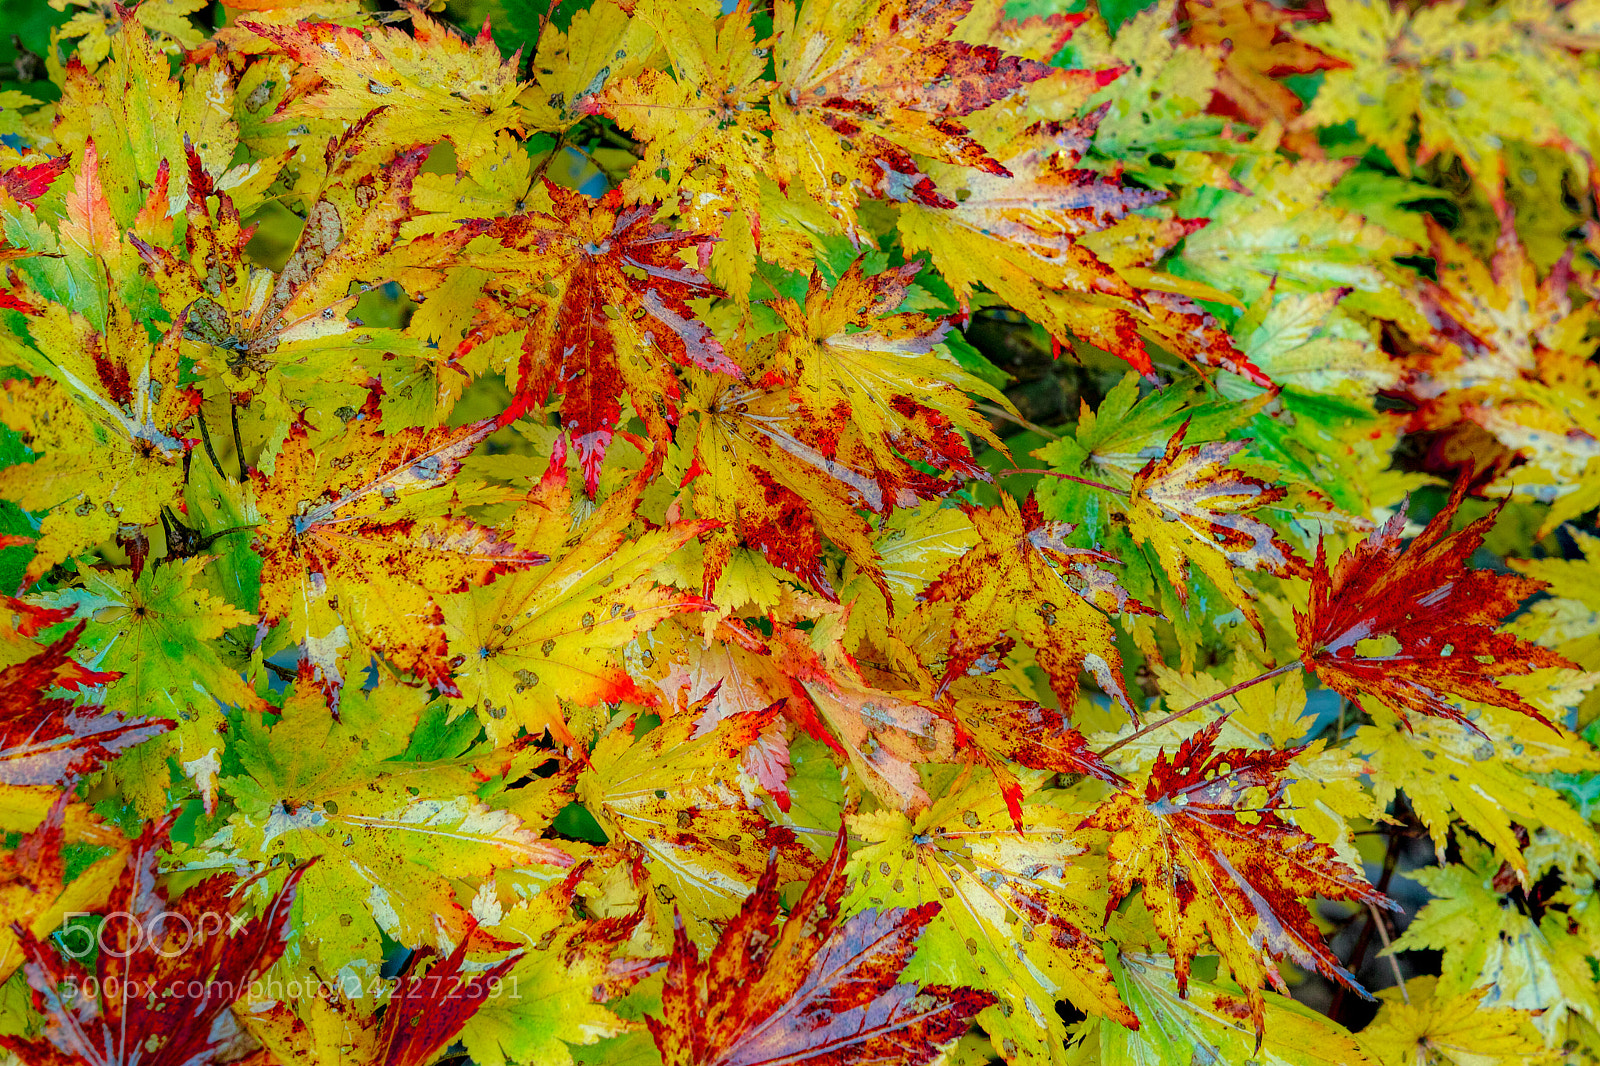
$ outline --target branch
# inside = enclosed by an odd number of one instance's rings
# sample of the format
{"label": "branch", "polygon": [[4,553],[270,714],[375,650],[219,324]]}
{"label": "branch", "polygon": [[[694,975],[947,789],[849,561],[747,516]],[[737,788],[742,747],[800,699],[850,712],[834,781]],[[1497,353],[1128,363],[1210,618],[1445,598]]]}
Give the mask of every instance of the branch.
{"label": "branch", "polygon": [[1052,477],[1077,483],[1090,487],[1126,497],[1130,495],[1129,490],[1120,489],[1103,483],[1055,471],[1036,468],[1014,468],[997,472],[1002,476],[1017,474],[1027,474]]}
{"label": "branch", "polygon": [[1143,727],[1113,743],[1099,753],[1102,759],[1132,741],[1180,719],[1194,711],[1203,708],[1274,677],[1302,668],[1298,659],[1227,688],[1213,695],[1167,715]]}

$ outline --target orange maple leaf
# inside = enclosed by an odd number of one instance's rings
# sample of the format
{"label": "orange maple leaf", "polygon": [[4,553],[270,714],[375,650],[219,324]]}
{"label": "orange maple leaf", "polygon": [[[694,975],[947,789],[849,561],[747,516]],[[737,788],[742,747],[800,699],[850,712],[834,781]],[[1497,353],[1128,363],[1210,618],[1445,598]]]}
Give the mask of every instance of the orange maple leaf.
{"label": "orange maple leaf", "polygon": [[1043,518],[1031,493],[1019,508],[1013,497],[1003,495],[1000,507],[968,510],[981,540],[939,576],[922,594],[927,604],[952,604],[950,655],[941,684],[946,685],[968,671],[983,672],[1019,638],[1031,647],[1065,708],[1076,700],[1079,670],[1088,669],[1103,690],[1133,717],[1138,717],[1122,686],[1122,661],[1109,615],[1124,613],[1155,613],[1128,594],[1102,565],[1118,562],[1106,553],[1066,545],[1072,525]]}
{"label": "orange maple leaf", "polygon": [[[1305,108],[1299,96],[1281,80],[1285,75],[1300,74],[1342,66],[1340,61],[1289,34],[1285,28],[1298,21],[1313,21],[1326,17],[1325,11],[1284,10],[1264,0],[1182,0],[1176,12],[1184,41],[1197,47],[1214,46],[1222,49],[1223,58],[1209,111],[1217,114],[1236,117],[1255,127],[1274,121],[1287,126]],[[1303,153],[1316,147],[1316,137],[1303,134],[1293,137],[1292,148]]]}
{"label": "orange maple leaf", "polygon": [[1301,748],[1278,751],[1214,750],[1224,718],[1182,742],[1175,755],[1160,752],[1142,789],[1128,783],[1080,825],[1110,833],[1108,916],[1138,881],[1144,885],[1143,900],[1174,959],[1179,992],[1186,995],[1191,961],[1209,937],[1245,991],[1260,1042],[1264,1017],[1263,980],[1284,993],[1288,989],[1272,960],[1287,957],[1365,995],[1324,941],[1301,897],[1347,899],[1399,909],[1327,846],[1279,817],[1287,782],[1280,776]]}

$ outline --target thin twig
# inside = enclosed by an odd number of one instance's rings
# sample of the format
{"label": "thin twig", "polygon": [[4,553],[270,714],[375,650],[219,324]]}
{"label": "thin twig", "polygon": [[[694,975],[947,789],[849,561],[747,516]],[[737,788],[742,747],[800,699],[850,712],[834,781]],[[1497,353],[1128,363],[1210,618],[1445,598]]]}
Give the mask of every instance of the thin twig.
{"label": "thin twig", "polygon": [[985,414],[1002,419],[1052,440],[1061,440],[1063,435],[1038,425],[995,405],[981,402],[974,402],[974,408]]}
{"label": "thin twig", "polygon": [[562,130],[557,136],[555,143],[531,174],[528,186],[518,203],[524,207],[527,199],[531,194],[535,185],[544,177],[554,159],[566,146],[567,130]]}
{"label": "thin twig", "polygon": [[[1380,893],[1387,893],[1388,886],[1396,869],[1402,837],[1387,826],[1380,830],[1388,836],[1382,874],[1375,886]],[[1353,974],[1358,973],[1364,961],[1366,952],[1374,930],[1377,911],[1370,910],[1347,962],[1347,969]],[[1342,983],[1335,987],[1328,1013],[1335,1021],[1341,1021],[1346,994],[1346,988]]]}
{"label": "thin twig", "polygon": [[1129,491],[1121,489],[1099,482],[1064,473],[1038,468],[1014,468],[998,471],[1000,475],[1005,476],[1017,474],[1024,474],[1053,477],[1081,484],[1123,496],[1130,496]]}
{"label": "thin twig", "polygon": [[637,157],[642,158],[642,152],[638,143],[607,126],[597,124],[591,127],[601,138],[612,146],[625,150]]}
{"label": "thin twig", "polygon": [[1384,917],[1378,910],[1375,904],[1369,902],[1368,906],[1386,953],[1387,958],[1404,1002],[1409,1005],[1409,996],[1398,963],[1398,959],[1390,952],[1391,942],[1387,929],[1387,923]]}
{"label": "thin twig", "polygon": [[1102,759],[1132,741],[1180,719],[1192,712],[1217,702],[1264,681],[1299,668],[1301,664],[1298,659],[1229,687],[1213,695],[1163,717],[1113,743],[1099,753]]}

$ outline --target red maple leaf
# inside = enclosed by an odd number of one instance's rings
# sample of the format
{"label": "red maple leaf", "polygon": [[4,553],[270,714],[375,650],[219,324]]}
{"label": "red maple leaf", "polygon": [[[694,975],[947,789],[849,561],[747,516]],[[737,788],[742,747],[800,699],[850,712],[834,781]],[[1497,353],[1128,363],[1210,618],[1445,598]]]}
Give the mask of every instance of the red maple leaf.
{"label": "red maple leaf", "polygon": [[897,982],[922,932],[941,907],[936,900],[911,909],[867,910],[843,920],[838,908],[845,889],[846,837],[841,829],[832,854],[810,881],[780,927],[777,864],[773,861],[754,892],[703,963],[680,921],[662,995],[663,1018],[649,1017],[646,1021],[667,1066],[759,1066],[763,1064],[843,1064],[894,1062],[916,1066],[934,1059],[945,1045],[966,1031],[974,1014],[996,1002],[995,996],[978,990]]}
{"label": "red maple leaf", "polygon": [[1497,679],[1546,667],[1577,668],[1565,656],[1494,629],[1517,609],[1522,600],[1547,586],[1543,582],[1522,576],[1468,569],[1466,564],[1498,517],[1498,509],[1453,534],[1448,532],[1465,494],[1466,482],[1460,482],[1445,507],[1409,545],[1401,546],[1407,506],[1341,559],[1329,573],[1324,547],[1319,543],[1308,611],[1294,616],[1303,664],[1330,686],[1359,705],[1365,696],[1401,714],[1415,713],[1468,721],[1452,700],[1465,699],[1517,710],[1549,724],[1539,711]]}
{"label": "red maple leaf", "polygon": [[97,705],[82,705],[69,698],[45,695],[52,688],[104,683],[122,675],[88,670],[70,658],[70,653],[85,628],[81,622],[67,634],[24,661],[0,671],[0,785],[65,786],[94,771],[124,750],[176,727],[174,722],[162,718],[126,719]]}
{"label": "red maple leaf", "polygon": [[211,877],[172,902],[157,881],[158,853],[165,846],[174,815],[148,826],[133,844],[128,863],[105,909],[93,971],[79,962],[93,946],[89,926],[74,926],[62,933],[61,950],[14,922],[11,928],[23,948],[25,974],[45,1023],[38,1039],[0,1035],[0,1045],[34,1066],[210,1066],[243,1035],[229,1008],[280,958],[288,936],[295,885],[310,864],[293,869],[257,916],[246,918],[246,886],[271,870],[242,881],[230,875]]}
{"label": "red maple leaf", "polygon": [[669,364],[691,365],[739,378],[743,374],[686,301],[721,294],[701,274],[687,266],[682,254],[709,248],[711,239],[654,222],[657,204],[623,205],[619,188],[597,200],[546,182],[557,215],[530,213],[494,220],[485,235],[500,241],[500,249],[464,255],[463,262],[495,274],[489,286],[501,305],[485,304],[457,355],[492,336],[524,333],[517,389],[541,404],[553,389],[562,397],[562,427],[576,446],[588,490],[595,492],[601,464],[621,417],[621,401],[626,395],[656,441],[665,441],[678,416],[679,386]]}

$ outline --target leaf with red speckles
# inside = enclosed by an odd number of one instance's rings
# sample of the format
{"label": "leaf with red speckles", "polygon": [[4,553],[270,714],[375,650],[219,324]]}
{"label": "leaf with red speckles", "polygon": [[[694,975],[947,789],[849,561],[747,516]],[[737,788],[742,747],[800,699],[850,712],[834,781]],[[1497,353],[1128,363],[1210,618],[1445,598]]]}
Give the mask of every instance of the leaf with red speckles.
{"label": "leaf with red speckles", "polygon": [[519,549],[552,559],[551,563],[442,600],[443,620],[460,700],[478,714],[492,740],[507,742],[523,727],[536,736],[549,729],[557,740],[571,742],[562,705],[585,706],[633,697],[636,690],[620,659],[619,650],[669,616],[708,607],[702,598],[656,582],[651,572],[710,525],[705,522],[683,522],[630,538],[641,483],[612,494],[574,537],[574,498],[567,485],[564,450],[559,449],[543,480],[510,521]]}
{"label": "leaf with red speckles", "polygon": [[25,785],[69,788],[123,751],[172,729],[176,723],[166,719],[125,717],[99,706],[79,704],[72,699],[45,695],[51,688],[67,683],[75,685],[113,680],[120,674],[87,671],[69,657],[85,627],[82,622],[49,646],[39,646],[32,657],[0,670],[0,785]]}
{"label": "leaf with red speckles", "polygon": [[173,821],[169,818],[149,825],[133,844],[124,871],[101,912],[108,915],[97,934],[106,946],[87,967],[76,936],[63,941],[66,951],[14,924],[26,962],[23,968],[44,1022],[37,1036],[0,1035],[0,1044],[27,1062],[53,1066],[87,1062],[113,1066],[208,1066],[225,1056],[243,1034],[230,1009],[282,955],[289,937],[296,886],[308,866],[291,869],[256,912],[246,904],[248,886],[279,875],[276,869],[242,881],[230,874],[211,877],[173,901],[158,880],[158,859]]}
{"label": "leaf with red speckles", "polygon": [[439,596],[485,584],[501,574],[546,562],[544,554],[519,548],[501,534],[458,514],[465,486],[453,481],[463,461],[500,423],[493,418],[456,429],[410,427],[388,434],[367,419],[352,420],[339,435],[318,444],[305,420],[294,425],[270,477],[256,471],[260,525],[256,541],[263,558],[259,608],[271,624],[290,617],[292,638],[301,642],[334,706],[344,680],[342,663],[352,643],[381,652],[398,667],[452,692]]}
{"label": "leaf with red speckles", "polygon": [[917,157],[997,175],[1008,173],[961,120],[1045,78],[1078,79],[1039,60],[1007,54],[993,44],[955,40],[953,30],[972,8],[971,0],[860,2],[808,5],[779,0],[772,12],[774,81],[764,79],[766,53],[757,49],[748,6],[730,13],[713,34],[702,31],[665,4],[641,6],[640,21],[657,28],[671,61],[672,77],[653,69],[611,86],[587,103],[589,110],[610,115],[645,144],[644,158],[629,181],[645,189],[661,185],[659,170],[679,177],[697,162],[710,163],[715,177],[697,182],[707,196],[732,207],[753,203],[754,175],[763,173],[781,184],[796,183],[835,217],[853,239],[861,234],[856,216],[863,195],[950,208],[954,190],[937,188]]}
{"label": "leaf with red speckles", "polygon": [[1214,750],[1224,720],[1219,719],[1182,743],[1174,755],[1161,751],[1142,786],[1131,782],[1101,804],[1081,826],[1107,832],[1110,887],[1107,916],[1138,882],[1143,885],[1142,899],[1174,959],[1179,993],[1186,993],[1191,961],[1210,940],[1246,993],[1259,1044],[1264,1018],[1263,982],[1288,991],[1273,960],[1286,957],[1304,969],[1315,970],[1357,992],[1362,991],[1323,940],[1303,899],[1315,896],[1397,908],[1331,849],[1282,818],[1285,782],[1281,775],[1302,748],[1279,751]]}
{"label": "leaf with red speckles", "polygon": [[1457,485],[1448,503],[1410,544],[1402,546],[1406,507],[1340,559],[1329,572],[1324,545],[1319,544],[1307,611],[1294,613],[1302,662],[1324,682],[1362,707],[1369,703],[1387,708],[1405,719],[1411,714],[1435,715],[1471,725],[1457,701],[1474,701],[1519,711],[1544,723],[1544,714],[1499,680],[1550,667],[1576,667],[1556,652],[1495,629],[1529,596],[1546,587],[1545,581],[1466,567],[1497,517],[1486,515],[1454,533],[1448,532],[1465,495],[1466,481]]}
{"label": "leaf with red speckles", "polygon": [[553,389],[561,398],[562,428],[575,446],[588,489],[592,495],[626,398],[656,441],[666,441],[678,416],[679,389],[672,367],[692,366],[737,378],[742,374],[686,301],[719,294],[684,258],[708,248],[710,239],[651,221],[659,205],[624,206],[618,189],[598,200],[546,183],[556,214],[519,214],[493,221],[485,233],[501,247],[464,254],[463,263],[491,272],[494,300],[472,325],[465,347],[508,333],[523,334],[522,357],[516,388],[535,403],[542,403]]}
{"label": "leaf with red speckles", "polygon": [[1249,441],[1219,441],[1185,447],[1182,443],[1190,425],[1186,421],[1169,440],[1162,456],[1152,459],[1133,477],[1127,508],[1129,527],[1135,539],[1153,548],[1181,601],[1187,603],[1188,570],[1195,565],[1260,633],[1262,626],[1250,596],[1239,586],[1235,571],[1262,571],[1280,576],[1307,576],[1305,564],[1272,528],[1251,513],[1284,499],[1288,490],[1252,475],[1233,463],[1248,446]]}
{"label": "leaf with red speckles", "polygon": [[1180,292],[1183,288],[1148,267],[1184,234],[1181,228],[1158,243],[1144,239],[1152,221],[1133,213],[1163,200],[1165,193],[1126,185],[1083,164],[1103,111],[1069,122],[1039,123],[1016,135],[995,152],[1010,175],[933,167],[942,185],[962,194],[948,210],[909,203],[900,214],[899,231],[909,253],[925,251],[963,302],[981,284],[1044,326],[1059,342],[1075,336],[1120,357],[1146,375],[1155,371],[1144,338],[1151,338],[1201,372],[1224,369],[1267,387],[1273,382],[1235,347],[1221,323]]}
{"label": "leaf with red speckles", "polygon": [[868,277],[858,260],[828,290],[814,273],[804,303],[779,298],[772,307],[787,331],[749,346],[747,382],[700,376],[692,379],[688,405],[694,414],[693,458],[686,482],[692,483],[695,512],[723,524],[708,540],[703,581],[709,595],[739,539],[831,599],[836,595],[822,568],[820,533],[824,533],[883,588],[869,527],[856,511],[863,508],[881,515],[949,494],[966,479],[989,477],[969,449],[968,434],[1001,448],[989,425],[973,410],[969,392],[1009,407],[1004,396],[938,353],[949,326],[916,312],[898,312],[921,265],[917,261]]}
{"label": "leaf with red speckles", "polygon": [[942,681],[946,685],[978,664],[986,654],[1012,640],[1031,646],[1063,705],[1070,708],[1077,696],[1079,672],[1087,668],[1100,687],[1133,717],[1137,717],[1123,687],[1121,657],[1110,618],[1123,613],[1152,613],[1127,593],[1101,564],[1116,566],[1116,560],[1100,552],[1067,546],[1062,539],[1072,530],[1068,524],[1043,519],[1031,494],[1020,507],[1007,495],[998,507],[968,511],[981,540],[948,568],[924,591],[925,612],[949,603],[953,635]]}
{"label": "leaf with red speckles", "polygon": [[888,1062],[922,1066],[967,1030],[973,1015],[997,1002],[987,991],[899,982],[925,927],[942,909],[937,900],[912,908],[871,909],[843,919],[838,908],[845,892],[846,836],[842,826],[832,853],[813,876],[781,925],[778,865],[773,863],[704,962],[680,922],[667,969],[660,1016],[645,1019],[667,1066],[758,1066],[781,1063],[826,1066]]}

